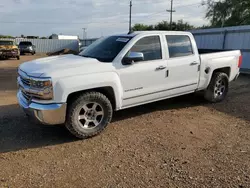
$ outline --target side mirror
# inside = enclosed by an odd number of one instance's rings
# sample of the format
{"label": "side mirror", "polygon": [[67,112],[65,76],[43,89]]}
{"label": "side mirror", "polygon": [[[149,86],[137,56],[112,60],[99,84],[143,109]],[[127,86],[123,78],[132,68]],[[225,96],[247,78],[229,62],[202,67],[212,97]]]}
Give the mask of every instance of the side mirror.
{"label": "side mirror", "polygon": [[140,52],[129,52],[123,59],[122,63],[125,65],[130,65],[134,63],[134,62],[143,61],[144,59],[144,54]]}

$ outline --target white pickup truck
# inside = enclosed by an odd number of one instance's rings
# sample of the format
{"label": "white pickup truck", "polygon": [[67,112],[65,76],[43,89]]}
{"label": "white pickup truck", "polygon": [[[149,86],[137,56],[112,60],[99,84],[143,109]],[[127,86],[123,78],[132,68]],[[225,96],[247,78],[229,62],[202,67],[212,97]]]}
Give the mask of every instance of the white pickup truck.
{"label": "white pickup truck", "polygon": [[70,132],[79,138],[87,138],[98,134],[106,127],[111,120],[114,111],[195,92],[200,91],[204,91],[205,99],[212,102],[220,102],[225,98],[228,92],[229,82],[237,79],[242,60],[241,51],[232,51],[212,53],[208,53],[200,55],[194,38],[191,33],[185,32],[152,31],[150,32],[139,32],[123,35],[116,35],[99,39],[84,51],[78,55],[68,55],[49,57],[39,59],[21,64],[18,70],[19,76],[18,78],[19,90],[17,95],[20,106],[23,108],[27,115],[44,124],[56,125],[57,124],[65,124]]}

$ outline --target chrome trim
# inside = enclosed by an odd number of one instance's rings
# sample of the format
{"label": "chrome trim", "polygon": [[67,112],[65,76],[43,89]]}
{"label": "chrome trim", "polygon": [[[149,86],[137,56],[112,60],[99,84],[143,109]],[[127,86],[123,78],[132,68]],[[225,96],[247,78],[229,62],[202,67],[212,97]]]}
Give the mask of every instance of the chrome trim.
{"label": "chrome trim", "polygon": [[154,94],[168,91],[177,89],[190,86],[196,85],[199,83],[194,83],[190,84],[181,86],[168,89],[154,92],[140,95],[131,97],[125,98],[122,100],[127,100],[140,97]]}
{"label": "chrome trim", "polygon": [[19,90],[17,94],[17,96],[19,104],[26,114],[37,121],[43,124],[54,125],[61,124],[65,123],[66,117],[66,108],[67,104],[66,103],[58,104],[40,104],[32,102],[30,103],[24,98],[20,90]]}

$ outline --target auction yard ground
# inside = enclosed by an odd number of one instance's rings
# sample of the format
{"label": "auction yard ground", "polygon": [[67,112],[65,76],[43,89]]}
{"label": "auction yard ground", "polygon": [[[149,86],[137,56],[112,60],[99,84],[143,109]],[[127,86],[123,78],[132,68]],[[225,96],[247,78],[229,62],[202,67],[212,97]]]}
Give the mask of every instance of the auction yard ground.
{"label": "auction yard ground", "polygon": [[113,121],[101,135],[87,140],[78,140],[71,136],[63,126],[47,126],[31,124],[17,104],[16,95],[17,88],[16,84],[17,68],[20,63],[41,56],[21,56],[21,60],[0,60],[0,187],[33,187],[117,187],[239,187],[250,187],[250,77],[242,75],[238,81],[232,84],[228,97],[224,102],[217,104],[210,104],[206,102],[199,95],[190,95],[176,98],[117,112],[114,115]]}

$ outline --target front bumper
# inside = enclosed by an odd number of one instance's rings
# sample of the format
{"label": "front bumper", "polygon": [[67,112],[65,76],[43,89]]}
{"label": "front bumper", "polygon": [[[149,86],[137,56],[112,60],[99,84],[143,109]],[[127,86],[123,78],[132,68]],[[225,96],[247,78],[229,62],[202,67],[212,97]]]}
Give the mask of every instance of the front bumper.
{"label": "front bumper", "polygon": [[23,96],[20,90],[19,89],[17,96],[19,104],[26,114],[36,121],[37,121],[43,124],[52,125],[62,124],[65,123],[66,115],[66,103],[60,104],[40,104],[32,102],[28,102]]}
{"label": "front bumper", "polygon": [[2,52],[0,55],[0,56],[5,57],[15,57],[19,56],[19,53],[15,51],[10,51],[8,52]]}
{"label": "front bumper", "polygon": [[35,51],[32,49],[20,49],[20,53],[33,53]]}

